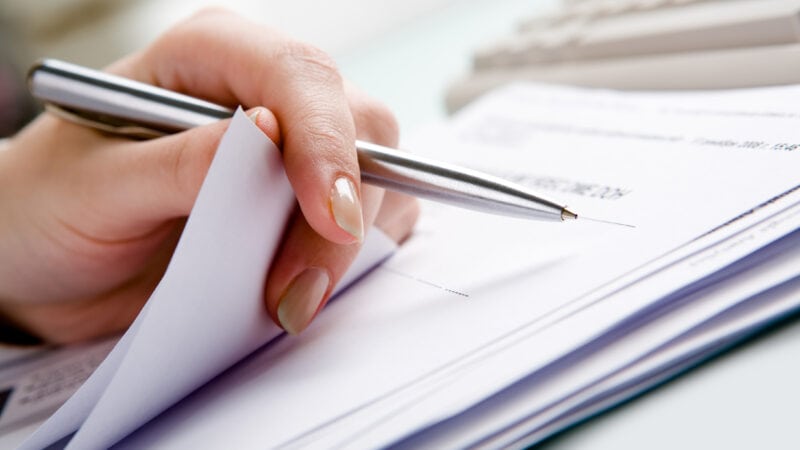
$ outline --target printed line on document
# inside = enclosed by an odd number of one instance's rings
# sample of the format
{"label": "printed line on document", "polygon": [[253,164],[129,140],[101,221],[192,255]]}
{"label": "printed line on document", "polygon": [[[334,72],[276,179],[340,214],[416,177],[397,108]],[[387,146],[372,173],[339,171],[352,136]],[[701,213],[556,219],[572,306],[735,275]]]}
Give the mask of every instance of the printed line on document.
{"label": "printed line on document", "polygon": [[396,270],[385,266],[381,266],[380,269],[385,270],[396,275],[419,282],[426,285],[463,297],[468,298],[471,296],[466,293],[452,289],[446,287],[430,281],[418,277],[414,275]]}

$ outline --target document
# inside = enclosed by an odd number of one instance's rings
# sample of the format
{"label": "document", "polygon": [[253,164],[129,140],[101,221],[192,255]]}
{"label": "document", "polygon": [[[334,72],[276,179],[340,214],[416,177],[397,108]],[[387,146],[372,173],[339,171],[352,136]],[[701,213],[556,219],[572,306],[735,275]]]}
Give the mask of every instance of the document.
{"label": "document", "polygon": [[[108,448],[256,349],[280,335],[282,331],[269,319],[263,299],[263,283],[295,201],[277,148],[239,109],[221,142],[166,273],[142,311],[116,346],[85,383],[21,448],[41,449],[74,433],[66,448]],[[360,256],[339,284],[345,286],[394,250],[395,244],[377,231],[369,235]]]}
{"label": "document", "polygon": [[[471,318],[448,323],[446,337],[432,335],[422,339],[443,341],[461,330],[464,341],[486,329],[476,327],[501,317],[510,327],[461,356],[325,427],[316,430],[289,442],[301,446],[345,445],[363,449],[404,438],[452,418],[473,405],[491,398],[524,377],[555,371],[560,377],[559,360],[574,364],[574,353],[606,345],[642,317],[668,307],[685,295],[685,288],[699,289],[711,276],[724,277],[726,266],[799,228],[798,212],[790,210],[800,199],[797,190],[797,134],[790,119],[798,115],[785,102],[792,90],[783,89],[721,93],[675,94],[624,94],[543,87],[519,87],[489,97],[455,121],[455,130],[444,131],[441,136],[474,136],[436,147],[457,149],[467,155],[502,155],[516,167],[550,166],[548,173],[574,174],[585,169],[585,177],[597,184],[631,188],[624,211],[611,202],[590,211],[597,202],[564,195],[565,201],[581,214],[637,226],[614,235],[593,225],[595,242],[581,253],[515,279],[505,279],[472,297],[486,307]],[[504,128],[469,151],[475,135],[494,113],[504,117],[498,125],[521,123],[517,128]],[[579,389],[606,375],[614,363],[601,359],[608,366],[578,373],[580,382],[573,379],[568,388]],[[526,151],[546,153],[525,164],[508,148],[521,141],[529,143]],[[507,247],[524,241],[523,233],[504,236]],[[541,391],[552,401],[558,401],[565,392],[551,389]],[[462,311],[450,311],[436,319],[443,322]],[[388,265],[392,268],[404,254],[402,250]],[[527,404],[529,415],[536,411],[533,404]],[[543,230],[535,230],[536,237],[547,236]],[[752,195],[744,204],[735,202]],[[708,104],[724,109],[709,110]],[[447,446],[462,446],[457,440]],[[691,258],[688,264],[676,264]]]}
{"label": "document", "polygon": [[[446,124],[403,144],[414,151],[496,174],[530,186],[564,202],[580,216],[576,222],[548,223],[488,215],[425,202],[417,231],[393,256],[339,295],[302,335],[252,342],[221,360],[189,389],[167,380],[155,398],[108,400],[107,410],[155,411],[151,404],[176,404],[133,432],[106,421],[90,434],[121,448],[372,448],[392,445],[420,447],[523,444],[553,431],[619,395],[719,346],[713,336],[727,336],[749,323],[754,326],[791,309],[800,269],[796,262],[800,216],[800,130],[800,87],[689,93],[630,93],[525,84],[500,89],[476,102]],[[205,347],[189,337],[216,328],[188,321],[174,332],[174,350],[201,354]],[[158,356],[159,378],[195,377],[191,365],[174,365]],[[255,271],[236,280],[236,285],[251,286]],[[235,225],[230,233],[243,239],[252,232]],[[161,353],[158,343],[150,342],[140,351]],[[241,317],[231,316],[223,330],[232,329]],[[518,387],[528,402],[513,402]],[[225,365],[232,366],[221,375],[210,374]],[[144,317],[154,315],[152,298]],[[253,337],[269,334],[253,327]],[[191,270],[177,279],[197,277]],[[102,365],[94,375],[104,378]],[[230,349],[245,341],[231,341]]]}
{"label": "document", "polygon": [[[4,437],[31,423],[44,420],[58,409],[83,383],[104,359],[115,344],[116,339],[112,338],[61,348],[40,346],[26,347],[3,346],[0,351],[4,357],[0,367],[0,436]],[[9,446],[9,441],[2,441],[0,446]]]}
{"label": "document", "polygon": [[[800,306],[800,232],[794,232],[730,266],[728,275],[719,282],[683,290],[690,292],[661,302],[662,306],[641,311],[638,317],[628,317],[617,329],[549,367],[547,371],[530,374],[500,394],[480,403],[455,419],[427,429],[402,444],[405,448],[431,447],[524,447],[675,375],[750,334],[767,323],[781,319]],[[635,301],[636,297],[615,295],[612,301]],[[522,341],[506,354],[525,350],[526,344]],[[800,207],[796,205],[792,214],[800,214]],[[685,265],[693,265],[697,261],[685,261]]]}

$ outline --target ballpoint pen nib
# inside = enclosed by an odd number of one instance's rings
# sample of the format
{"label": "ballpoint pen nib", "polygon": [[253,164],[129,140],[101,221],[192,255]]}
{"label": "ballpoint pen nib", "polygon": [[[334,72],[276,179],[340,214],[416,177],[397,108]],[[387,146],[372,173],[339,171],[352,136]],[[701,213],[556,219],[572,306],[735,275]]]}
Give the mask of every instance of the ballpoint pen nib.
{"label": "ballpoint pen nib", "polygon": [[577,214],[564,207],[561,212],[561,217],[562,221],[570,219],[574,220],[578,218]]}

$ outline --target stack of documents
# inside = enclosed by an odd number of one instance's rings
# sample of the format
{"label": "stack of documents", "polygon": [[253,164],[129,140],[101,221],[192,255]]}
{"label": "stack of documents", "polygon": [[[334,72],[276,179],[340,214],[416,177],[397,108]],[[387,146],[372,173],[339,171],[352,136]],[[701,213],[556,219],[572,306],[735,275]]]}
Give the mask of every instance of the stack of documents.
{"label": "stack of documents", "polygon": [[[280,232],[255,236],[270,219],[281,225],[292,200],[280,187],[274,205],[263,201],[259,176],[279,177],[274,166],[263,166],[266,172],[241,175],[270,149],[238,114],[222,144],[167,274],[140,317],[86,384],[30,438],[25,448],[40,448],[57,441],[80,448],[228,448],[523,447],[652,386],[796,310],[800,304],[800,87],[689,93],[625,93],[539,85],[513,85],[484,96],[445,125],[404,144],[415,151],[506,177],[562,200],[580,215],[576,222],[548,223],[486,215],[428,203],[414,236],[380,264],[393,247],[375,230],[350,283],[302,336],[281,336],[261,310],[259,287]],[[227,215],[247,218],[219,221],[213,198],[225,204]],[[227,158],[226,142],[235,148],[237,157]]]}

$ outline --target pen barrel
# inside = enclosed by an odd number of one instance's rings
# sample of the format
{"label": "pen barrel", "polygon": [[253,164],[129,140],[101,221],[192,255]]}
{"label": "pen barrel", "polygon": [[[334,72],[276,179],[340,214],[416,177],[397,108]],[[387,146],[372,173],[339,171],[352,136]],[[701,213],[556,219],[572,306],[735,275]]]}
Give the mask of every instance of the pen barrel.
{"label": "pen barrel", "polygon": [[511,182],[466,168],[435,161],[409,153],[357,140],[358,158],[363,181],[367,183],[414,196],[483,212],[530,219],[561,221],[564,206]]}
{"label": "pen barrel", "polygon": [[138,137],[151,137],[178,132],[233,116],[233,111],[220,105],[139,82],[55,60],[45,60],[31,70],[28,81],[30,90],[34,97],[57,106],[86,120],[85,124],[120,134]]}
{"label": "pen barrel", "polygon": [[[36,97],[49,103],[51,111],[69,120],[109,132],[140,138],[152,138],[208,124],[231,116],[233,111],[220,105],[139,82],[55,60],[45,60],[34,66],[29,75],[29,88]],[[355,141],[362,178],[364,182],[411,195],[479,211],[531,219],[560,221],[565,215],[565,207],[522,186],[484,173],[417,156],[409,153],[361,141]],[[570,213],[566,217],[577,217]]]}

